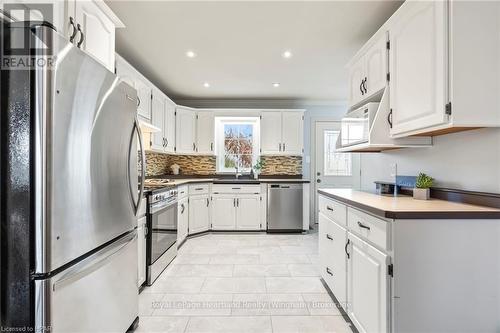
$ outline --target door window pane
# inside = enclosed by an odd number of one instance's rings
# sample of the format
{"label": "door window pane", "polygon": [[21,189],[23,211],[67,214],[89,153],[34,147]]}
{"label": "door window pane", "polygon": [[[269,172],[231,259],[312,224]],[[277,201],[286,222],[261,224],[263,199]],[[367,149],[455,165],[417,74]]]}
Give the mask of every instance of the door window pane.
{"label": "door window pane", "polygon": [[329,176],[352,176],[352,168],[351,153],[340,153],[336,151],[336,144],[340,131],[333,131],[326,130],[324,133],[324,175]]}

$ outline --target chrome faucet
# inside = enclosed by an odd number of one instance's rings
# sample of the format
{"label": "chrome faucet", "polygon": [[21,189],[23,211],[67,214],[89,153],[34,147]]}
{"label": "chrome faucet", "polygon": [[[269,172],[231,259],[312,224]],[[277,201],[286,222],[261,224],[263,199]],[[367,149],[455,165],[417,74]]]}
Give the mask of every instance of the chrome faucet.
{"label": "chrome faucet", "polygon": [[241,176],[241,172],[240,174],[239,171],[238,166],[235,166],[235,171],[236,169],[235,175],[236,179],[239,179],[239,176]]}

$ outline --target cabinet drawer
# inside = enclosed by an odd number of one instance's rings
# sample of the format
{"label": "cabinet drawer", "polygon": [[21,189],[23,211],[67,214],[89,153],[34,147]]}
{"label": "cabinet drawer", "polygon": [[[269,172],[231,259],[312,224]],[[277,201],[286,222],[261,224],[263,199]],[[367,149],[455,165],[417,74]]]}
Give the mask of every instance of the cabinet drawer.
{"label": "cabinet drawer", "polygon": [[240,185],[242,184],[227,185],[223,184],[225,185],[213,185],[212,188],[212,193],[217,194],[231,194],[235,193],[236,194],[240,193],[247,194],[260,194],[261,190],[260,185]]}
{"label": "cabinet drawer", "polygon": [[321,195],[320,194],[318,202],[319,211],[329,218],[342,225],[346,226],[347,224],[346,220],[347,210],[347,206],[343,204],[328,198]]}
{"label": "cabinet drawer", "polygon": [[[178,187],[178,200],[180,200],[188,196],[188,187],[187,185],[183,185]],[[199,192],[201,192],[200,190]]]}
{"label": "cabinet drawer", "polygon": [[348,221],[348,225],[351,231],[365,239],[377,245],[383,249],[388,250],[390,249],[389,243],[388,232],[388,228],[389,222],[382,220],[370,215],[355,209],[349,207],[347,213]]}
{"label": "cabinet drawer", "polygon": [[209,184],[191,184],[193,185],[189,185],[189,195],[195,195],[204,194],[208,194],[209,192]]}

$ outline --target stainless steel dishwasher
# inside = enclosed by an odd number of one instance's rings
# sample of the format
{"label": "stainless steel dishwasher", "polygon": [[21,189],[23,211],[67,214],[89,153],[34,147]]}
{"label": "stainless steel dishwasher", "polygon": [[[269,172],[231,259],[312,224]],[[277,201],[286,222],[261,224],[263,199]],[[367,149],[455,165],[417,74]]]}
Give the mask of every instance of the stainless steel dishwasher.
{"label": "stainless steel dishwasher", "polygon": [[268,185],[267,230],[269,232],[302,232],[303,226],[303,184],[291,183],[271,183]]}

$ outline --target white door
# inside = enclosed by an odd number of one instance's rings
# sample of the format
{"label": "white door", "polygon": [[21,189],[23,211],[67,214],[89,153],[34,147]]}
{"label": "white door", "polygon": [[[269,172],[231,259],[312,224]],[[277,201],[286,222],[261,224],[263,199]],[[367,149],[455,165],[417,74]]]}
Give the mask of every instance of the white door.
{"label": "white door", "polygon": [[261,228],[260,199],[260,195],[238,195],[236,203],[236,228],[239,230],[260,230]]}
{"label": "white door", "polygon": [[178,201],[178,227],[177,246],[180,246],[181,244],[187,236],[188,235],[189,219],[189,209],[188,198],[186,197]]}
{"label": "white door", "polygon": [[262,154],[272,155],[275,154],[281,154],[282,148],[282,119],[281,112],[269,111],[271,112],[262,112],[260,124],[261,138],[261,146]]}
{"label": "white door", "polygon": [[211,222],[213,230],[236,230],[236,199],[235,195],[213,195],[212,200],[212,220]]}
{"label": "white door", "polygon": [[175,129],[176,123],[175,125],[176,117],[175,119],[176,104],[167,98],[166,100],[165,115],[165,119],[163,128],[164,130],[165,144],[165,152],[173,153],[175,149]]}
{"label": "white door", "polygon": [[303,128],[303,112],[282,112],[282,150],[285,154],[290,155],[302,155],[303,151],[303,139],[304,135]]}
{"label": "white door", "polygon": [[392,125],[391,134],[399,134],[441,124],[446,121],[445,106],[447,102],[447,81],[446,73],[447,63],[446,52],[447,20],[446,1],[417,1],[405,3],[398,15],[398,19],[391,26],[389,34],[391,40],[390,51],[390,107],[392,111]]}
{"label": "white door", "polygon": [[138,243],[137,241],[138,247],[138,287],[142,286],[146,279],[146,235],[147,237],[146,230],[147,226],[146,225],[146,217],[138,218],[138,227],[137,231],[138,237]]}
{"label": "white door", "polygon": [[176,123],[176,153],[185,153],[190,154],[194,153],[196,148],[195,141],[196,114],[196,112],[192,110],[181,108],[177,108]]}
{"label": "white door", "polygon": [[387,53],[388,55],[387,44],[387,35],[384,31],[375,42],[368,50],[365,56],[365,76],[366,80],[364,85],[366,89],[366,97],[385,88],[387,82],[388,62]]}
{"label": "white door", "polygon": [[152,105],[151,124],[161,129],[159,132],[151,133],[151,149],[158,151],[164,151],[165,145],[165,140],[163,128],[164,128],[166,103],[166,99],[164,95],[157,89],[153,89],[152,94]]}
{"label": "white door", "polygon": [[189,234],[191,234],[206,231],[209,229],[209,197],[204,195],[199,195],[197,196],[193,196],[189,198]]}
{"label": "white door", "polygon": [[197,152],[201,154],[207,154],[214,155],[214,114],[211,112],[205,111],[203,112],[198,112],[197,117]]}
{"label": "white door", "polygon": [[316,122],[315,127],[315,150],[314,181],[315,221],[318,221],[318,199],[317,190],[323,188],[350,188],[359,189],[360,179],[360,158],[359,153],[338,153],[335,149],[335,144],[341,129],[340,122]]}
{"label": "white door", "polygon": [[[90,54],[104,65],[111,71],[114,72],[115,64],[115,26],[112,22],[97,5],[94,1],[76,1],[76,22],[80,25],[83,37],[81,48]],[[77,34],[75,42],[78,44],[82,38],[81,34]]]}
{"label": "white door", "polygon": [[138,115],[144,118],[144,119],[151,120],[151,102],[152,90],[151,86],[148,81],[144,79],[141,75],[137,73],[135,80],[135,87],[137,91],[138,105],[137,107],[138,111]]}
{"label": "white door", "polygon": [[364,58],[361,58],[349,68],[349,90],[350,88],[349,97],[349,105],[352,106],[356,104],[363,98],[364,92],[362,85],[364,77]]}
{"label": "white door", "polygon": [[348,260],[348,314],[351,319],[360,332],[372,333],[373,332],[387,332],[388,324],[387,312],[389,303],[388,302],[389,281],[388,270],[388,256],[357,237],[349,233],[348,238],[351,245],[347,248],[349,253]]}

